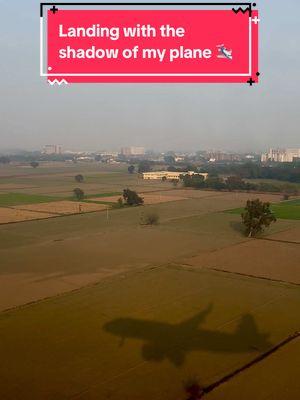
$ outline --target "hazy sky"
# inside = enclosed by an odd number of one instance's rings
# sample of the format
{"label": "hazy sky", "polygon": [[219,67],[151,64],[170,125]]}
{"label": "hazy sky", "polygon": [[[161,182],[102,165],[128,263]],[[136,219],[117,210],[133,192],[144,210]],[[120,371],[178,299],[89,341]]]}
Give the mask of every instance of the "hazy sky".
{"label": "hazy sky", "polygon": [[0,150],[11,148],[39,149],[45,144],[60,143],[66,149],[79,150],[119,149],[123,145],[140,145],[150,149],[164,150],[168,149],[181,150],[220,149],[248,151],[262,150],[268,147],[300,147],[300,107],[300,53],[299,49],[300,27],[300,0],[257,0],[261,21],[260,30],[261,40],[260,59],[261,83],[252,87],[247,85],[221,84],[83,84],[60,87],[50,87],[44,78],[39,78],[39,0],[0,0],[1,11],[0,34],[0,58]]}

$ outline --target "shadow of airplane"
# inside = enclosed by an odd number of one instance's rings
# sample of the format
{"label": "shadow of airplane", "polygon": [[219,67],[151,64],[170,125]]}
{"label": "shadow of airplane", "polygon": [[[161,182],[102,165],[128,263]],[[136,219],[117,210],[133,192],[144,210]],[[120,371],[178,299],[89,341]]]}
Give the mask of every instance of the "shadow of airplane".
{"label": "shadow of airplane", "polygon": [[268,340],[269,334],[259,333],[252,315],[248,314],[243,315],[239,324],[234,333],[228,333],[217,330],[199,329],[199,325],[204,322],[205,318],[212,311],[212,305],[209,305],[206,309],[192,317],[178,324],[174,324],[130,318],[122,318],[116,319],[107,323],[103,326],[104,330],[112,334],[121,338],[121,346],[127,338],[140,339],[145,341],[142,350],[142,355],[145,360],[158,362],[167,359],[176,366],[180,366],[184,363],[186,353],[193,351],[200,350],[215,352],[223,352],[242,353],[252,351],[263,351],[273,346]]}

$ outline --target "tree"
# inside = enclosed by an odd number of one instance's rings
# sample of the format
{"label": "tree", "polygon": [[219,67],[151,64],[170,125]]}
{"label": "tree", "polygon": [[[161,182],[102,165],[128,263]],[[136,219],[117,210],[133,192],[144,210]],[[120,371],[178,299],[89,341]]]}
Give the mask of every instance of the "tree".
{"label": "tree", "polygon": [[79,174],[74,177],[74,178],[76,182],[81,183],[85,180],[84,179],[83,175]]}
{"label": "tree", "polygon": [[245,190],[246,186],[246,182],[239,176],[229,176],[226,181],[226,184],[229,191],[236,190]]}
{"label": "tree", "polygon": [[192,175],[184,174],[179,177],[183,180],[183,185],[186,187],[192,187],[196,189],[200,189],[206,187],[206,184],[204,180],[204,177],[200,175]]}
{"label": "tree", "polygon": [[135,170],[135,166],[134,165],[130,165],[128,168],[128,170],[129,174],[133,174]]}
{"label": "tree", "polygon": [[40,164],[36,161],[32,161],[30,164],[31,167],[33,168],[37,168],[39,165]]}
{"label": "tree", "polygon": [[9,164],[10,162],[10,158],[5,156],[0,156],[0,164]]}
{"label": "tree", "polygon": [[266,228],[270,226],[272,222],[276,222],[276,218],[274,214],[270,208],[270,203],[266,202],[263,202],[258,199],[254,200],[248,200],[245,208],[245,212],[241,214],[243,223],[246,228],[246,233],[249,237],[253,237],[262,232]]}
{"label": "tree", "polygon": [[79,188],[75,188],[73,191],[74,194],[78,201],[82,200],[84,197],[84,192],[83,190]]}
{"label": "tree", "polygon": [[144,202],[143,198],[139,196],[136,192],[129,189],[124,189],[123,193],[123,197],[126,204],[130,206],[138,206],[143,204]]}
{"label": "tree", "polygon": [[163,176],[162,179],[163,182],[166,182],[167,181],[167,177],[165,176]]}
{"label": "tree", "polygon": [[154,212],[151,212],[147,214],[142,216],[141,220],[141,224],[144,225],[149,225],[153,226],[154,225],[158,225],[159,221],[159,215]]}
{"label": "tree", "polygon": [[151,170],[151,164],[147,161],[143,161],[139,163],[138,169],[138,173],[150,172]]}
{"label": "tree", "polygon": [[217,176],[210,177],[209,176],[205,182],[205,186],[212,189],[220,191],[221,190],[226,189],[226,185],[223,180],[223,179]]}
{"label": "tree", "polygon": [[165,163],[166,163],[170,165],[172,165],[176,163],[175,157],[172,155],[168,155],[164,156],[164,159]]}

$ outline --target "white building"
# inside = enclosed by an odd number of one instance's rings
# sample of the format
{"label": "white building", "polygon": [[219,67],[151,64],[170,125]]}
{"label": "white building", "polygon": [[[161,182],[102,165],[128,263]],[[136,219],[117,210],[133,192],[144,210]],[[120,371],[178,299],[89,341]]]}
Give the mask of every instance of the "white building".
{"label": "white building", "polygon": [[208,175],[208,173],[198,173],[191,171],[185,172],[181,172],[161,171],[151,171],[153,172],[148,172],[142,173],[142,176],[144,180],[161,180],[165,178],[165,179],[170,180],[179,180],[181,176],[186,175],[190,175],[190,176],[194,175],[198,175],[203,176],[204,180],[206,180]]}
{"label": "white building", "polygon": [[271,149],[266,153],[261,155],[261,162],[266,162],[270,161],[275,162],[293,162],[295,159],[300,158],[300,148],[296,148],[292,149]]}
{"label": "white building", "polygon": [[123,147],[121,150],[121,154],[125,156],[136,156],[145,155],[145,148],[143,147]]}
{"label": "white building", "polygon": [[62,154],[62,145],[45,145],[43,149],[42,153],[48,155],[58,154]]}

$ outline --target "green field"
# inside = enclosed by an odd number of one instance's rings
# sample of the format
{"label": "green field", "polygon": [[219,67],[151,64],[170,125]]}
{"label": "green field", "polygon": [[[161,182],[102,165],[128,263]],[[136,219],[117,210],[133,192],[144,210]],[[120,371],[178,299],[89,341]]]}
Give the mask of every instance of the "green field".
{"label": "green field", "polygon": [[[299,220],[300,220],[300,199],[295,199],[297,200],[286,201],[276,204],[272,204],[271,207],[272,212],[275,214],[276,218],[282,219]],[[233,214],[241,214],[244,212],[244,208],[238,208],[236,209],[226,211]]]}
{"label": "green field", "polygon": [[59,200],[59,199],[51,196],[39,195],[35,194],[13,193],[2,193],[4,194],[0,194],[0,207],[15,206],[20,205],[31,204],[44,203]]}

